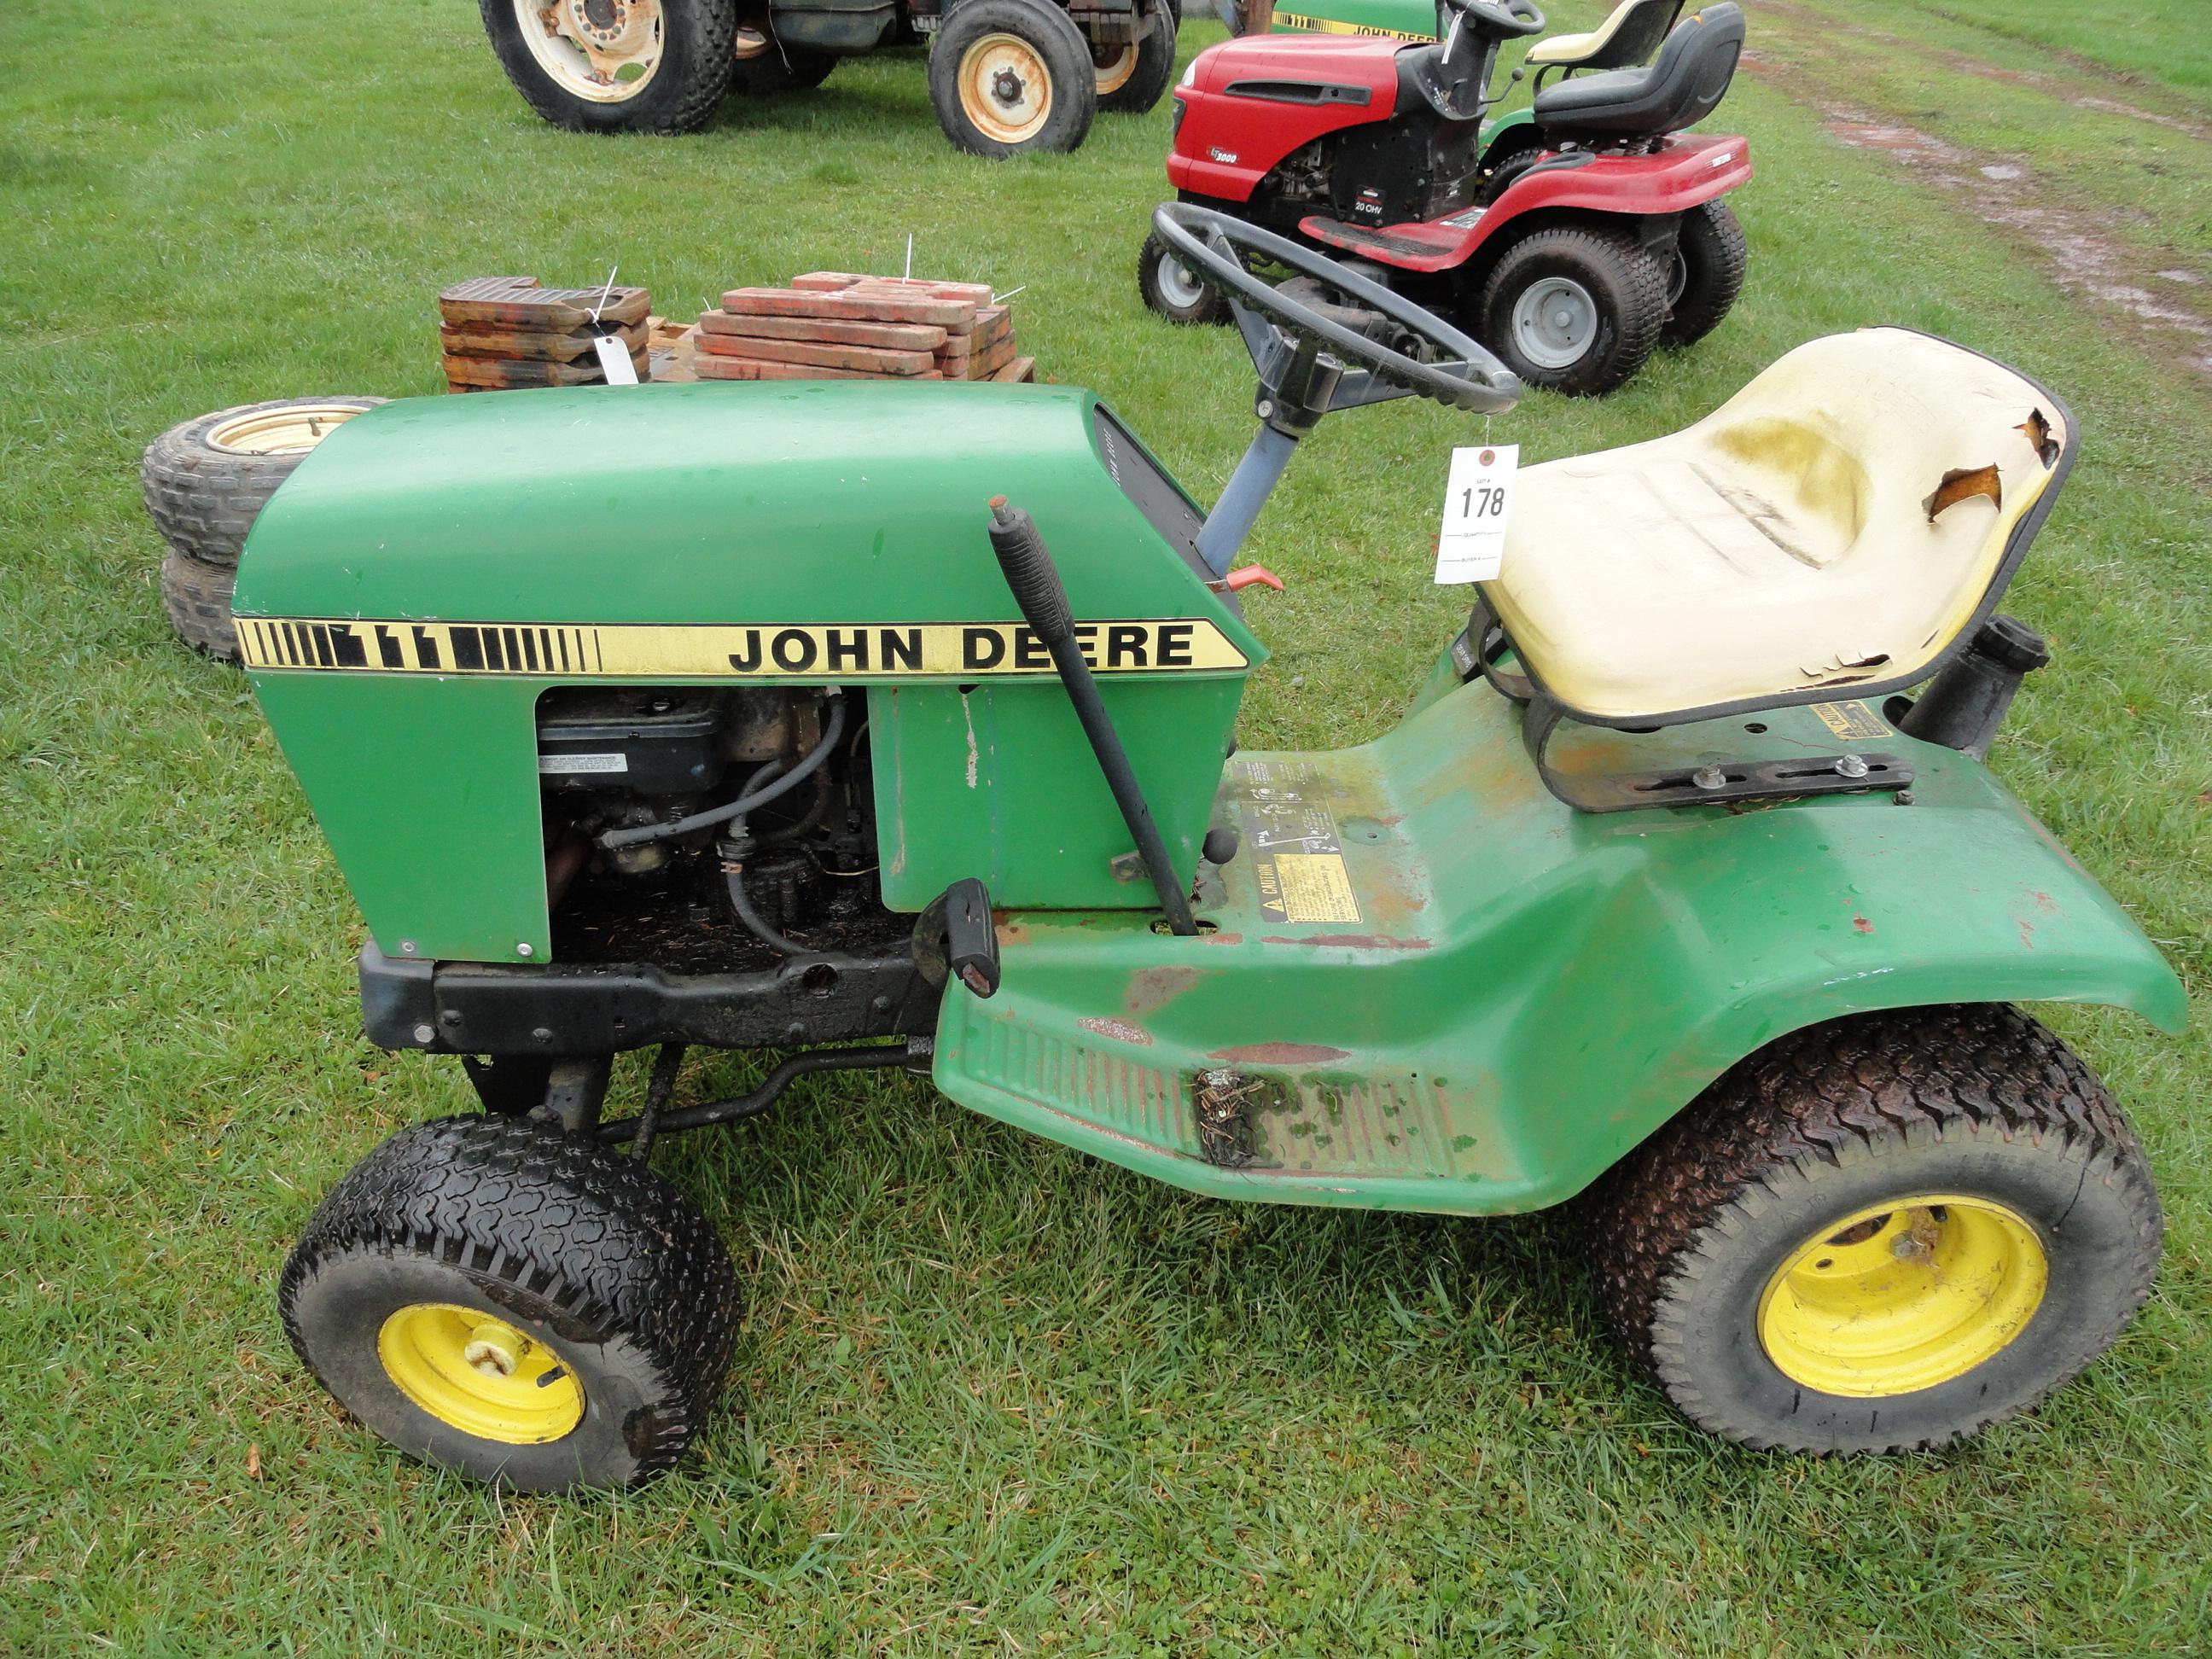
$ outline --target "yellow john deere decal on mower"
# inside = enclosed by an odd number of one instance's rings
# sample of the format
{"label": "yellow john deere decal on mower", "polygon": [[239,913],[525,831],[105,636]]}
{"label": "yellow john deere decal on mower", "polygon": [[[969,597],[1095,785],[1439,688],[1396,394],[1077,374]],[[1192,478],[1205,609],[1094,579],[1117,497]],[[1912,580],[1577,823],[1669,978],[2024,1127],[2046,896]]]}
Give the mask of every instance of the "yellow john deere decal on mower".
{"label": "yellow john deere decal on mower", "polygon": [[[963,678],[997,674],[1050,674],[1052,658],[1031,629],[1011,623],[726,626],[429,623],[329,618],[240,618],[236,619],[241,660],[249,667],[414,673],[476,673],[632,678],[825,677],[854,681],[902,677]],[[1240,670],[1249,665],[1248,657],[1209,619],[1087,621],[1075,628],[1085,659],[1097,672],[1115,672]]]}

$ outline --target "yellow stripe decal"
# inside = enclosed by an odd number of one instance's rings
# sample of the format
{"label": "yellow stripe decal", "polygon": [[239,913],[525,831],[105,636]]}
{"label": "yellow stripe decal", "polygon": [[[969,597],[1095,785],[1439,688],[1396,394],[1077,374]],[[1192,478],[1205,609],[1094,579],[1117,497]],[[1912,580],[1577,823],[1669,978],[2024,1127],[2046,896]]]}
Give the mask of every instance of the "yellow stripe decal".
{"label": "yellow stripe decal", "polygon": [[1296,14],[1279,12],[1273,15],[1273,26],[1288,30],[1314,32],[1330,34],[1386,39],[1413,42],[1426,42],[1437,38],[1427,33],[1401,31]]}
{"label": "yellow stripe decal", "polygon": [[[240,618],[238,629],[241,659],[248,668],[383,673],[487,674],[551,678],[866,680],[909,678],[968,678],[1053,672],[1050,654],[1031,629],[1006,623],[908,624],[612,625],[384,621],[354,618]],[[1248,659],[1210,619],[1110,619],[1077,623],[1076,635],[1086,660],[1100,672],[1216,672],[1248,667]]]}

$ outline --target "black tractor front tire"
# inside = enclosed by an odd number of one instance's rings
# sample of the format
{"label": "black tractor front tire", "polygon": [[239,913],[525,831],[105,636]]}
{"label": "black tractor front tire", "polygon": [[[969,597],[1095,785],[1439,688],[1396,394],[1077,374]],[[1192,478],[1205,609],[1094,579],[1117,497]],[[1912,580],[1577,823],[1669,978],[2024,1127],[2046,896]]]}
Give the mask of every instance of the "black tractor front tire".
{"label": "black tractor front tire", "polygon": [[[536,112],[552,125],[582,132],[678,135],[705,127],[733,82],[738,0],[659,0],[661,29],[658,61],[633,92],[602,100],[590,96],[545,65],[524,33],[526,28],[543,28],[531,0],[479,0],[480,16],[490,42],[512,84]],[[575,83],[580,70],[564,77]],[[607,91],[620,92],[619,80]]]}
{"label": "black tractor front tire", "polygon": [[1219,290],[1188,269],[1156,233],[1148,235],[1140,250],[1136,275],[1139,294],[1147,307],[1173,323],[1184,325],[1222,325],[1230,319],[1230,307]]}
{"label": "black tractor front tire", "polygon": [[1690,210],[1682,216],[1670,279],[1671,312],[1662,335],[1662,345],[1678,349],[1692,345],[1709,334],[1728,314],[1741,292],[1747,268],[1747,245],[1739,221],[1724,201],[1714,199]]}
{"label": "black tractor front tire", "polygon": [[1689,1420],[1753,1449],[1814,1454],[1887,1454],[1935,1449],[2033,1407],[2107,1349],[2149,1294],[2160,1253],[2162,1216],[2141,1146],[2107,1091],[2062,1041],[2015,1008],[1975,1004],[1861,1015],[1796,1032],[1736,1066],[1588,1196],[1601,1294],[1617,1334],[1638,1365]]}
{"label": "black tractor front tire", "polygon": [[1573,396],[1606,396],[1633,377],[1656,349],[1667,317],[1665,268],[1627,232],[1595,226],[1563,226],[1536,231],[1503,254],[1484,282],[1480,302],[1480,338],[1523,382]]}
{"label": "black tractor front tire", "polygon": [[937,33],[929,55],[928,80],[933,104],[945,135],[961,149],[994,160],[1033,152],[1063,153],[1077,149],[1089,133],[1097,107],[1097,76],[1089,46],[1066,12],[1041,0],[963,0]]}
{"label": "black tractor front tire", "polygon": [[1097,85],[1097,106],[1100,111],[1142,114],[1153,110],[1175,78],[1179,15],[1166,5],[1156,3],[1151,13],[1152,27],[1133,47],[1118,48],[1106,52],[1107,62],[1100,63],[1098,52],[1092,54]]}
{"label": "black tractor front tire", "polygon": [[422,1124],[395,1133],[346,1176],[316,1210],[282,1273],[278,1301],[286,1332],[304,1364],[355,1418],[410,1456],[532,1492],[635,1486],[675,1465],[720,1394],[741,1309],[736,1278],[723,1243],[694,1206],[642,1163],[537,1119],[468,1116]]}

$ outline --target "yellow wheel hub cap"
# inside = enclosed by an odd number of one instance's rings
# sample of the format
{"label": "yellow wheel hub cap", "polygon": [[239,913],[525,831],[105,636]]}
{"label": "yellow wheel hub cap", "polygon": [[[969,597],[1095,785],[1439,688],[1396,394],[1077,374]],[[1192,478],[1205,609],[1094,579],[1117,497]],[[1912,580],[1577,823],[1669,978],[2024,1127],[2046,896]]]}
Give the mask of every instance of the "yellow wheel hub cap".
{"label": "yellow wheel hub cap", "polygon": [[415,1405],[447,1425],[477,1437],[509,1444],[539,1444],[562,1438],[579,1424],[584,1413],[584,1394],[574,1374],[556,1352],[489,1313],[453,1304],[423,1304],[404,1307],[388,1316],[378,1335],[379,1357],[394,1385]]}
{"label": "yellow wheel hub cap", "polygon": [[959,64],[957,83],[963,111],[979,130],[995,141],[1010,144],[1023,143],[1042,129],[1050,115],[1053,100],[1050,76],[1040,54],[1027,42],[1010,33],[993,33],[982,36],[968,47]]}
{"label": "yellow wheel hub cap", "polygon": [[1759,1340],[1777,1368],[1796,1382],[1832,1395],[1867,1399],[1906,1394],[1959,1377],[1986,1361],[2019,1334],[2039,1306],[2048,1279],[2047,1255],[2035,1231],[2014,1212],[1984,1200],[1933,1194],[1868,1208],[1825,1228],[1791,1255],[1769,1281],[1758,1307]]}

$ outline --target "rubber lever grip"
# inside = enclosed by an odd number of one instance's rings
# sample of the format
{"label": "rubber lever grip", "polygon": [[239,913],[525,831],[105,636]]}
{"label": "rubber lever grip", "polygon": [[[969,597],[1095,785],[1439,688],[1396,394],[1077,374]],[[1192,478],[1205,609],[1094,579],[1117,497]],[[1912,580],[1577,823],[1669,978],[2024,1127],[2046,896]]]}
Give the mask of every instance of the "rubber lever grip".
{"label": "rubber lever grip", "polygon": [[1000,495],[991,500],[992,521],[988,532],[1009,587],[1030,627],[1047,646],[1072,638],[1074,626],[1070,604],[1053,562],[1030,515]]}
{"label": "rubber lever grip", "polygon": [[1222,580],[1222,586],[1231,592],[1237,592],[1249,586],[1261,585],[1279,592],[1285,588],[1283,580],[1264,565],[1252,564],[1231,570]]}

